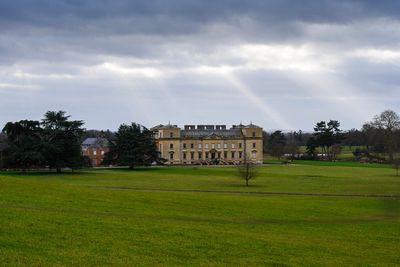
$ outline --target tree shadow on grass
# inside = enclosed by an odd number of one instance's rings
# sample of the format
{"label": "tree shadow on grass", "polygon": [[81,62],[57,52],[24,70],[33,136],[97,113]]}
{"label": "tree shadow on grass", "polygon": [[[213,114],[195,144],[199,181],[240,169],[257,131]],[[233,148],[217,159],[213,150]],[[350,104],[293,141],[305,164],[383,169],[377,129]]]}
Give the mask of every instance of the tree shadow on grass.
{"label": "tree shadow on grass", "polygon": [[245,186],[247,185],[243,182],[243,184],[224,184],[224,187],[233,188],[245,188],[243,189],[248,188],[248,189],[252,188],[261,188],[266,186],[262,185],[256,184],[251,184],[250,182],[249,186]]}
{"label": "tree shadow on grass", "polygon": [[92,170],[99,171],[112,171],[129,172],[139,172],[156,171],[169,169],[166,167],[136,167],[132,169],[131,169],[128,167],[123,167],[119,168],[104,168],[94,169]]}

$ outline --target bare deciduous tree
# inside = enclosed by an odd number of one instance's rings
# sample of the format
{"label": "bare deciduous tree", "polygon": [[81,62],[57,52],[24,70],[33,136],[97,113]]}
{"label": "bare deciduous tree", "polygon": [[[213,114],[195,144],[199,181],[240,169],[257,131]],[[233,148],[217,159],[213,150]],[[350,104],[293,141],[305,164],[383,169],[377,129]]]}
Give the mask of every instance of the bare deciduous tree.
{"label": "bare deciduous tree", "polygon": [[248,188],[249,184],[249,181],[255,178],[258,174],[257,165],[251,161],[247,159],[246,159],[244,163],[238,167],[238,174],[239,178],[246,181],[246,185]]}
{"label": "bare deciduous tree", "polygon": [[368,123],[363,126],[364,130],[370,138],[374,145],[374,149],[379,151],[379,149],[385,153],[389,154],[389,161],[393,162],[395,152],[399,150],[399,144],[396,136],[400,128],[400,119],[399,115],[395,112],[391,110],[387,110],[374,117],[372,122]]}
{"label": "bare deciduous tree", "polygon": [[396,129],[400,128],[400,119],[399,115],[395,112],[391,110],[385,110],[387,111],[383,111],[380,115],[375,116],[372,125],[378,128],[384,129],[388,131],[392,131]]}

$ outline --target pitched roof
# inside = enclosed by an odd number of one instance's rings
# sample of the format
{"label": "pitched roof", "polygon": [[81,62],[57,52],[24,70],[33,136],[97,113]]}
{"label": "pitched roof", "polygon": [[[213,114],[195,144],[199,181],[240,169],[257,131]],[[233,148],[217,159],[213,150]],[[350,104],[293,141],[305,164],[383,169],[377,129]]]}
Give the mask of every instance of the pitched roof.
{"label": "pitched roof", "polygon": [[245,126],[245,128],[261,128],[261,127],[256,125],[252,123],[250,123],[250,124]]}
{"label": "pitched roof", "polygon": [[165,125],[160,124],[156,126],[155,126],[150,129],[151,131],[155,131],[159,129]]}
{"label": "pitched roof", "polygon": [[84,146],[90,146],[94,144],[96,142],[97,138],[86,138],[82,143],[81,145]]}
{"label": "pitched roof", "polygon": [[110,142],[105,138],[101,137],[96,137],[98,138],[88,138],[83,141],[81,145],[82,146],[86,147],[95,148],[108,147]]}

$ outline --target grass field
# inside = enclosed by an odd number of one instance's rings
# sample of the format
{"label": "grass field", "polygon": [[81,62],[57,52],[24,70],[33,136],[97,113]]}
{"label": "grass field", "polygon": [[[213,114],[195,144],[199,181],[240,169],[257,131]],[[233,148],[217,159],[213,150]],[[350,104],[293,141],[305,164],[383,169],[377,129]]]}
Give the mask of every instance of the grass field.
{"label": "grass field", "polygon": [[[109,265],[132,266],[161,266],[170,265],[193,266],[255,266],[259,265],[340,266],[344,265],[371,266],[397,266],[400,262],[400,177],[396,177],[394,170],[384,166],[348,164],[312,165],[300,161],[290,165],[271,164],[260,168],[258,178],[247,188],[235,175],[234,167],[173,167],[141,169],[133,171],[123,170],[90,170],[78,173],[57,175],[50,173],[0,173],[0,266],[100,266]],[[265,193],[289,193],[279,195]],[[328,194],[317,196],[308,194]],[[249,195],[243,192],[256,192]]]}

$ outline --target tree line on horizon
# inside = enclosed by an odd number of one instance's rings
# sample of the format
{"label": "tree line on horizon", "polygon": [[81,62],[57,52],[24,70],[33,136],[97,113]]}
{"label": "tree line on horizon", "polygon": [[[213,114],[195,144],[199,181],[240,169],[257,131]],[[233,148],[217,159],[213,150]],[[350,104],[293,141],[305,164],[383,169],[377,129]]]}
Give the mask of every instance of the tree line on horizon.
{"label": "tree line on horizon", "polygon": [[[352,129],[348,131],[342,131],[340,128],[340,122],[336,120],[322,121],[316,123],[312,133],[304,133],[300,130],[286,133],[278,130],[271,133],[264,132],[264,152],[279,159],[282,157],[294,159],[312,159],[337,160],[337,156],[341,153],[343,147],[347,145],[353,152],[354,160],[363,160],[371,162],[393,163],[399,160],[396,156],[400,155],[400,116],[395,112],[391,110],[387,110],[375,116],[371,121],[364,124],[361,129]],[[302,147],[306,149],[302,151]]]}
{"label": "tree line on horizon", "polygon": [[[41,121],[23,120],[16,122],[8,122],[4,127],[0,136],[0,169],[16,169],[24,171],[34,168],[44,168],[53,169],[60,173],[63,168],[76,169],[84,167],[87,160],[82,156],[81,147],[82,141],[89,137],[104,137],[110,141],[110,150],[105,156],[103,164],[106,166],[111,165],[127,166],[131,168],[138,166],[146,166],[156,162],[161,164],[165,161],[159,157],[152,131],[137,123],[122,124],[117,132],[109,131],[87,130],[83,128],[84,120],[73,120],[63,111],[47,111]],[[340,130],[340,122],[335,120],[317,122],[312,133],[304,133],[300,130],[286,133],[278,130],[270,133],[264,131],[263,135],[264,143],[264,153],[278,158],[293,159],[336,160],[343,146],[354,147],[353,159],[373,162],[398,163],[400,151],[400,117],[395,111],[387,110],[373,118],[370,122],[364,124],[362,128],[345,131]]]}
{"label": "tree line on horizon", "polygon": [[[80,120],[70,120],[70,116],[66,115],[66,111],[49,111],[44,114],[44,118],[40,121],[30,120],[21,120],[17,122],[7,122],[2,131],[2,135],[0,139],[0,169],[9,169],[20,170],[24,172],[30,169],[54,169],[58,173],[67,168],[72,170],[84,167],[87,160],[82,154],[81,149],[82,140],[93,132],[83,129],[84,121]],[[108,131],[101,133],[112,140],[110,150],[106,155],[104,160],[105,164],[110,164],[133,167],[149,165],[155,161],[160,162],[152,132],[143,126],[135,123],[129,125],[122,124],[116,133]]]}

